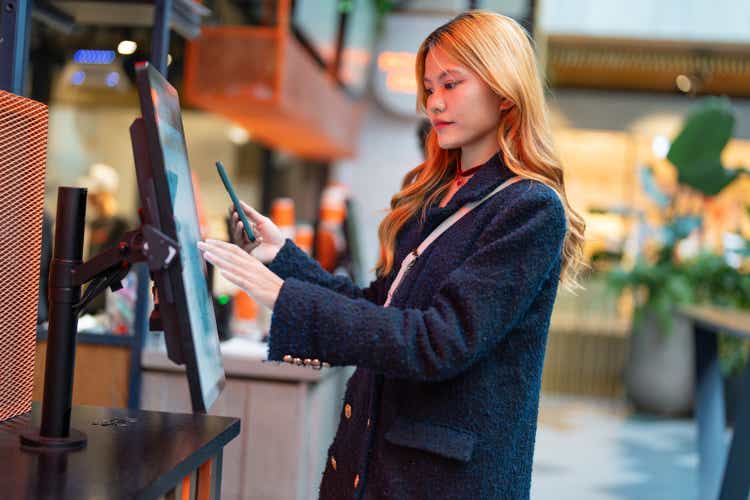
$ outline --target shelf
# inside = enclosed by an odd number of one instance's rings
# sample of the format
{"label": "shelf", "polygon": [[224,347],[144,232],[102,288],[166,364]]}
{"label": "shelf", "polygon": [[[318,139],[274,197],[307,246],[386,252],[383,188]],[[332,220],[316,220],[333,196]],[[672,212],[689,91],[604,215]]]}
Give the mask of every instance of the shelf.
{"label": "shelf", "polygon": [[246,128],[254,139],[270,147],[312,160],[329,161],[352,156],[355,150],[364,107],[347,94],[312,59],[288,29],[276,27],[221,26],[223,27],[203,27],[202,36],[187,44],[183,95],[188,102],[198,107],[217,113]]}

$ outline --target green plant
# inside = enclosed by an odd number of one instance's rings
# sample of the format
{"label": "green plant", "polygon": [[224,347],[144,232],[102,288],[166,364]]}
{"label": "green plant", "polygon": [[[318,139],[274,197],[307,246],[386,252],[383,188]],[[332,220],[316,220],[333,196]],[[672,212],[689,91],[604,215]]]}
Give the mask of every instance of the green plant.
{"label": "green plant", "polygon": [[[684,267],[688,278],[695,292],[694,301],[699,304],[710,304],[728,308],[750,310],[750,275],[727,264],[726,260],[721,256],[709,253],[703,253],[686,263]],[[747,363],[750,344],[747,340],[723,333],[719,338],[719,358],[722,371],[726,376],[738,375]]]}
{"label": "green plant", "polygon": [[[668,195],[656,183],[651,167],[642,169],[640,179],[645,192],[661,210],[664,215],[663,226],[649,230],[653,237],[652,251],[639,255],[631,268],[617,268],[608,274],[609,286],[619,294],[631,290],[636,298],[633,322],[635,332],[640,328],[646,309],[654,312],[661,331],[665,334],[671,333],[673,308],[677,305],[705,301],[705,280],[715,284],[713,291],[728,301],[735,291],[727,283],[736,277],[724,267],[718,267],[715,259],[701,257],[694,262],[682,262],[676,256],[676,250],[681,241],[702,228],[703,220],[701,213],[680,213],[680,197],[700,194],[705,199],[717,195],[741,175],[749,173],[746,169],[726,169],[721,160],[721,153],[731,137],[735,120],[728,98],[709,97],[701,101],[691,109],[680,132],[672,142],[667,157],[676,170],[678,186],[674,193]],[[640,219],[639,224],[645,227],[645,223]],[[723,257],[713,256],[723,262]]]}
{"label": "green plant", "polygon": [[608,274],[608,284],[618,295],[627,290],[632,291],[636,300],[633,316],[633,331],[639,331],[648,311],[652,311],[661,332],[665,334],[671,333],[673,321],[672,313],[674,305],[693,303],[693,290],[690,282],[680,265],[668,260],[662,262],[650,263],[641,259],[629,270],[619,268],[612,271]]}

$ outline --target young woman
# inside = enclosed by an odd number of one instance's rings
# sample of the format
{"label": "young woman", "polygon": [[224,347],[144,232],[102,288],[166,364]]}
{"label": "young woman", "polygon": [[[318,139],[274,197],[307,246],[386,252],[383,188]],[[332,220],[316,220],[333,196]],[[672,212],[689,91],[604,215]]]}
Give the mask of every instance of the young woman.
{"label": "young woman", "polygon": [[[321,499],[481,499],[528,498],[542,368],[550,316],[559,282],[575,287],[585,224],[567,202],[561,166],[553,148],[541,81],[529,37],[512,19],[496,14],[471,10],[437,29],[424,42],[417,53],[418,106],[434,124],[427,140],[426,161],[408,173],[379,229],[380,249],[376,280],[363,290],[348,280],[325,272],[290,241],[283,241],[276,226],[249,206],[244,208],[274,259],[267,268],[244,248],[214,240],[199,244],[205,255],[226,277],[273,311],[268,358],[316,366],[322,363],[358,366],[347,387],[339,429],[331,447],[320,489]],[[505,187],[462,217],[421,251],[390,294],[402,263],[443,221],[469,203],[478,202],[501,185]],[[235,242],[242,227],[235,216]]]}

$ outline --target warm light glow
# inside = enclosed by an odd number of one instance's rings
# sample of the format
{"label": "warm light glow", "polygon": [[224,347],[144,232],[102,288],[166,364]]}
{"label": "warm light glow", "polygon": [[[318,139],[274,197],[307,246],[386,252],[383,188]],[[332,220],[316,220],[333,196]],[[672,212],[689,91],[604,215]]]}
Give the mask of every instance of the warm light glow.
{"label": "warm light glow", "polygon": [[685,93],[689,93],[692,88],[692,83],[690,78],[683,74],[681,74],[676,77],[675,82],[679,90]]}
{"label": "warm light glow", "polygon": [[232,125],[227,132],[228,137],[231,142],[237,145],[241,145],[247,143],[250,137],[247,131],[243,128],[237,125]]}
{"label": "warm light glow", "polygon": [[117,48],[117,52],[122,55],[130,55],[134,53],[137,49],[137,43],[131,40],[124,40],[119,43]]}
{"label": "warm light glow", "polygon": [[378,57],[378,68],[382,71],[386,73],[386,87],[390,90],[395,92],[411,94],[416,94],[417,88],[414,73],[416,54],[409,52],[382,52]]}
{"label": "warm light glow", "polygon": [[652,142],[652,150],[655,156],[662,159],[666,158],[670,148],[671,144],[668,138],[664,136],[659,135],[654,138]]}

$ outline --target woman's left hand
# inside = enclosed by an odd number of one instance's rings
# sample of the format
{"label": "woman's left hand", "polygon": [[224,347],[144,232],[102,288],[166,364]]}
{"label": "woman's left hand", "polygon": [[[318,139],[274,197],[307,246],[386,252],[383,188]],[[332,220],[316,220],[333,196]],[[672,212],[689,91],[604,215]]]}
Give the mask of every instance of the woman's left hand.
{"label": "woman's left hand", "polygon": [[216,267],[225,278],[245,291],[258,303],[268,308],[273,309],[284,281],[277,275],[271,271],[255,257],[233,244],[218,240],[208,239],[197,244],[205,259]]}

